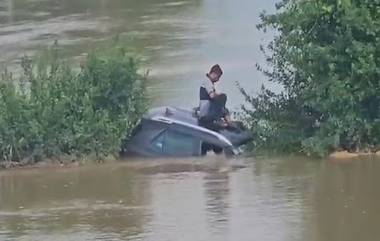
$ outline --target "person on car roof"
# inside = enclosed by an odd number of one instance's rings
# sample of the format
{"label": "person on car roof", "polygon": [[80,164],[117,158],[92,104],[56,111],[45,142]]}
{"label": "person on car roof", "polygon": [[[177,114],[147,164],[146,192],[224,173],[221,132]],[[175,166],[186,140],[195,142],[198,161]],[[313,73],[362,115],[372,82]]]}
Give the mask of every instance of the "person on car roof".
{"label": "person on car roof", "polygon": [[[229,112],[225,106],[227,101],[227,95],[223,93],[218,93],[216,90],[215,85],[220,79],[223,74],[221,67],[217,64],[212,66],[211,70],[206,74],[206,78],[201,82],[199,93],[200,100],[198,118],[199,116],[199,124],[207,128],[214,130],[221,127],[226,127],[230,122]],[[217,125],[214,123],[220,123]]]}

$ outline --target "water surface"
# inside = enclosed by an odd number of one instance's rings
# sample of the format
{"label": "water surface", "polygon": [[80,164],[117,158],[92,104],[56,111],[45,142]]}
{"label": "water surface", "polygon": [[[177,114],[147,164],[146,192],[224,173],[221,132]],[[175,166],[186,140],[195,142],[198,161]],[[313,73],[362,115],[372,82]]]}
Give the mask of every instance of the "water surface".
{"label": "water surface", "polygon": [[380,162],[376,160],[358,160],[349,162],[313,161],[296,158],[261,160],[248,159],[232,160],[212,156],[204,159],[170,160],[138,160],[131,162],[70,169],[45,169],[4,171],[0,173],[0,240],[167,240],[241,240],[282,240],[287,241],[302,240],[321,241],[332,240],[336,241],[377,240],[380,236],[378,225],[380,218],[379,204],[380,190],[377,185],[379,181]]}
{"label": "water surface", "polygon": [[[380,240],[379,182],[380,162],[375,160],[358,160],[349,162],[313,161],[296,158],[285,158],[265,160],[246,159],[230,160],[220,157],[213,156],[202,159],[141,160],[70,169],[41,169],[4,171],[0,172],[0,240],[150,240],[159,241],[198,240],[213,241],[226,240],[339,241]],[[239,81],[250,90],[257,91],[265,78],[254,68],[255,62],[264,63],[258,46],[269,39],[271,35],[264,35],[255,29],[260,10],[273,11],[275,0],[189,0],[185,1],[159,0],[0,0],[0,65],[14,66],[24,54],[35,54],[58,39],[65,52],[65,57],[79,59],[88,51],[110,41],[118,33],[144,61],[144,68],[151,70],[151,91],[157,98],[155,105],[172,104],[190,107],[197,104],[198,85],[210,65],[220,63],[226,71],[219,89],[229,94],[229,104],[232,109],[243,102],[235,86],[235,81]]]}
{"label": "water surface", "polygon": [[0,0],[0,65],[7,66],[17,63],[22,55],[33,55],[50,45],[57,39],[64,48],[65,55],[75,59],[81,57],[87,52],[108,42],[117,35],[132,48],[137,55],[144,60],[144,69],[150,69],[151,90],[156,99],[154,103],[158,105],[166,104],[192,107],[197,105],[199,83],[213,64],[218,63],[224,68],[224,76],[218,90],[229,94],[229,106],[233,109],[239,106],[243,100],[236,86],[236,80],[249,90],[257,91],[264,81],[262,74],[256,70],[255,64],[264,62],[264,56],[259,50],[259,46],[271,37],[256,30],[255,26],[259,21],[259,13],[264,10],[273,11],[276,0],[188,0],[181,1],[167,0],[35,0],[31,1],[21,0]]}

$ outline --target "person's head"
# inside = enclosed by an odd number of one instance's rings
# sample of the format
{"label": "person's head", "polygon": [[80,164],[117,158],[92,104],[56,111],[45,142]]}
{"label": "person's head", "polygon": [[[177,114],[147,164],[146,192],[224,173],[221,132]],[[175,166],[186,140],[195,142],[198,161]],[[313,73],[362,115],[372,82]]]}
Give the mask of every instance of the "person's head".
{"label": "person's head", "polygon": [[209,79],[213,82],[215,82],[219,81],[220,78],[223,74],[223,72],[221,68],[217,63],[216,65],[212,66],[212,67],[210,71],[207,75]]}

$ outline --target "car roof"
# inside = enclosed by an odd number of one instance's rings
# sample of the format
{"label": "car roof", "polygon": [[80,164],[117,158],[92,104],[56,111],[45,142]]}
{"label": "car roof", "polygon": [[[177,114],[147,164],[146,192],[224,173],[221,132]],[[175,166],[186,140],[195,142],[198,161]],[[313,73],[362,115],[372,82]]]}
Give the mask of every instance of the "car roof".
{"label": "car roof", "polygon": [[175,107],[172,107],[167,106],[163,107],[160,107],[151,109],[144,117],[144,118],[149,119],[156,119],[159,117],[163,117],[188,123],[193,125],[198,126],[198,121],[197,117],[194,116],[192,111]]}
{"label": "car roof", "polygon": [[200,126],[198,124],[198,119],[194,116],[192,111],[175,107],[159,107],[150,110],[143,118],[150,120],[170,124],[175,124],[183,126],[197,130],[210,135],[231,146],[233,145],[227,138],[219,133]]}

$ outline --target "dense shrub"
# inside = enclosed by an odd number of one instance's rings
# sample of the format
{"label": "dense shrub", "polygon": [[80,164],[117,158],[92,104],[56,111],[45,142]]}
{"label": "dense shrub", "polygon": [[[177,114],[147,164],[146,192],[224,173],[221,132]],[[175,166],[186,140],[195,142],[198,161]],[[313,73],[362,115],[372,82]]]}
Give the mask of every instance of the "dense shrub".
{"label": "dense shrub", "polygon": [[380,0],[282,0],[277,6],[278,11],[274,14],[261,14],[262,23],[257,28],[264,30],[271,27],[277,34],[272,42],[263,50],[272,70],[263,70],[269,80],[281,84],[285,90],[281,93],[275,93],[263,88],[259,95],[251,96],[242,89],[248,103],[243,107],[246,120],[258,135],[257,147],[272,148],[283,151],[301,151],[322,156],[336,149],[344,149],[352,151],[367,150],[377,150],[380,142]]}
{"label": "dense shrub", "polygon": [[32,162],[47,158],[59,158],[66,155],[74,156],[79,158],[94,154],[98,159],[118,153],[121,144],[128,136],[146,109],[147,105],[147,99],[145,91],[145,76],[138,75],[138,66],[135,60],[127,56],[122,49],[116,49],[105,54],[95,53],[89,55],[84,63],[79,67],[68,65],[65,61],[60,60],[58,46],[54,45],[43,58],[38,60],[24,57],[21,63],[23,73],[16,78],[6,71],[1,75],[0,92],[0,161],[21,161]]}

